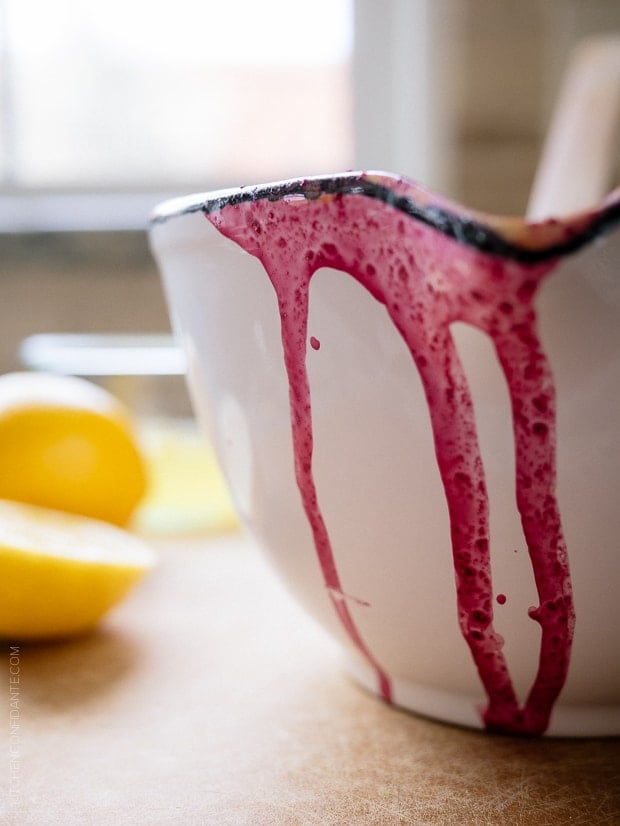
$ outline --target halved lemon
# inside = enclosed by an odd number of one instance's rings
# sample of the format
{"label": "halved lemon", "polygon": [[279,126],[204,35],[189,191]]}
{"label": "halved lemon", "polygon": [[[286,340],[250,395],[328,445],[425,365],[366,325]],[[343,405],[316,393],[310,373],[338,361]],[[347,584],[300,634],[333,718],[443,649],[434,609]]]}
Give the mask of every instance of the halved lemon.
{"label": "halved lemon", "polygon": [[125,526],[144,495],[147,487],[147,471],[129,413],[113,395],[86,379],[52,374],[19,372],[0,376],[0,498],[21,501],[79,514]]}
{"label": "halved lemon", "polygon": [[77,634],[92,628],[111,607],[120,601],[154,564],[155,557],[150,547],[137,537],[114,525],[76,515],[0,499],[0,636],[13,641],[58,638]]}

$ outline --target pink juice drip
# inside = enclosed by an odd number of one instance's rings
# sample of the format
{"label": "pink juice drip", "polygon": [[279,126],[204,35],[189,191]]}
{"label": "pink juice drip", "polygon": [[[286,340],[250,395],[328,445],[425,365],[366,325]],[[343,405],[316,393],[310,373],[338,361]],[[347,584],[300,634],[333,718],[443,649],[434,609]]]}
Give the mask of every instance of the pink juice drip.
{"label": "pink juice drip", "polygon": [[[224,206],[206,217],[224,234],[262,262],[276,292],[280,313],[285,364],[288,376],[296,479],[331,602],[352,642],[375,671],[379,690],[384,699],[391,700],[391,680],[364,642],[347,605],[330,540],[317,497],[312,468],[313,437],[310,390],[306,367],[309,286],[313,273],[323,266],[349,273],[383,304],[407,345],[421,377],[430,411],[437,460],[449,510],[459,623],[489,700],[482,719],[489,730],[529,734],[543,734],[568,671],[574,620],[569,568],[555,493],[555,397],[551,371],[537,335],[534,300],[539,285],[556,263],[521,263],[470,247],[380,201],[353,192],[308,199],[251,200]],[[503,641],[493,628],[493,597],[489,542],[489,504],[470,391],[450,330],[456,320],[473,325],[491,337],[510,392],[515,443],[517,504],[533,567],[540,603],[529,615],[542,626],[539,668],[524,706],[519,706],[502,649]]]}

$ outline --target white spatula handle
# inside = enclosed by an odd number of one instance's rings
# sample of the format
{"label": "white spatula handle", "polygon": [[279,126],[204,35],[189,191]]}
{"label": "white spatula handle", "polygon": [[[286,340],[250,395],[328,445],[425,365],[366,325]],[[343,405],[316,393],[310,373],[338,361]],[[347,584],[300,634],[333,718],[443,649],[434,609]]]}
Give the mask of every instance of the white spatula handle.
{"label": "white spatula handle", "polygon": [[536,220],[572,213],[595,205],[612,187],[612,175],[620,156],[620,36],[600,36],[583,41],[575,50],[570,61],[555,108],[532,189],[527,211],[528,220]]}

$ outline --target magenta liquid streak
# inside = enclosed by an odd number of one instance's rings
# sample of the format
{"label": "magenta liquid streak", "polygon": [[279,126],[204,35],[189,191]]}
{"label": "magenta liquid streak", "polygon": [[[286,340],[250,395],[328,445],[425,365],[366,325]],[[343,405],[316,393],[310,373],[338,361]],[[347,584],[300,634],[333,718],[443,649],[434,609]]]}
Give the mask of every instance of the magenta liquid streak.
{"label": "magenta liquid streak", "polygon": [[[306,368],[309,286],[313,273],[323,266],[347,272],[382,302],[407,345],[421,377],[431,416],[436,455],[449,510],[459,623],[489,700],[482,719],[489,730],[540,735],[548,727],[551,711],[567,676],[574,625],[574,615],[568,561],[555,494],[555,397],[551,372],[537,335],[534,301],[539,284],[554,269],[555,263],[521,263],[469,247],[382,202],[353,192],[310,199],[252,200],[222,207],[206,216],[224,234],[262,262],[277,294],[289,388],[296,478],[330,599],[352,642],[375,671],[380,695],[391,701],[391,680],[363,641],[346,603],[327,529],[322,516],[312,473],[313,436],[310,391]],[[524,706],[518,704],[502,648],[503,641],[493,628],[493,595],[489,545],[488,498],[470,391],[449,328],[457,320],[473,325],[491,337],[508,385],[512,407],[516,460],[516,497],[541,603],[529,615],[542,626],[539,669]]]}

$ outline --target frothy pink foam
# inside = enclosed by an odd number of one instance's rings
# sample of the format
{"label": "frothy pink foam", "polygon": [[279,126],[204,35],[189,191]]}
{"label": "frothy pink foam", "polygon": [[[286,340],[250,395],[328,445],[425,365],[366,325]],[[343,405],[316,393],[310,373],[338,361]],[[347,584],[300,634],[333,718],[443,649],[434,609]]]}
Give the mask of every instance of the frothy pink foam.
{"label": "frothy pink foam", "polygon": [[[539,285],[555,266],[554,262],[522,263],[466,245],[385,203],[354,192],[307,199],[251,200],[222,206],[207,217],[220,231],[262,262],[277,294],[286,369],[288,376],[296,479],[331,602],[354,645],[376,672],[379,691],[386,700],[391,700],[391,679],[362,639],[349,610],[317,494],[312,471],[313,436],[310,389],[306,368],[309,285],[314,272],[325,266],[350,274],[386,307],[392,321],[406,343],[419,372],[430,411],[437,459],[449,512],[460,630],[470,649],[489,701],[482,717],[488,730],[540,735],[547,728],[553,706],[567,676],[573,632],[574,616],[568,560],[555,493],[555,393],[550,367],[538,337],[534,302]],[[491,338],[505,376],[511,400],[515,446],[517,502],[541,604],[529,612],[542,628],[539,668],[524,706],[519,706],[502,649],[503,641],[493,628],[493,596],[489,543],[488,498],[471,396],[449,327],[458,320],[477,327]]]}

